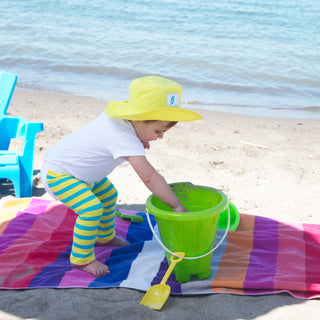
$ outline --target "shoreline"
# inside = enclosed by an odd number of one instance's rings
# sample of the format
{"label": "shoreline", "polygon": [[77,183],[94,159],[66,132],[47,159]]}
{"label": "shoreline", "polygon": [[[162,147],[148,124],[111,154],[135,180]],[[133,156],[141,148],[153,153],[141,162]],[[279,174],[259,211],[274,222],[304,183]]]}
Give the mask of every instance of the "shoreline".
{"label": "shoreline", "polygon": [[[157,170],[170,182],[187,181],[200,185],[214,187],[225,192],[241,213],[264,216],[288,222],[309,223],[320,224],[320,217],[318,211],[320,188],[320,120],[263,118],[202,110],[196,110],[204,116],[204,120],[188,123],[179,123],[165,134],[163,139],[151,143],[151,148],[147,152],[147,157]],[[199,296],[170,296],[161,313],[140,305],[144,292],[123,288],[110,289],[64,289],[0,290],[0,318],[13,320],[20,319],[108,319],[114,318],[130,320],[141,319],[170,319],[179,320],[200,319],[209,320],[214,318],[219,320],[254,319],[263,320],[280,319],[317,319],[319,300],[299,300],[285,293],[273,295],[251,296],[240,296],[229,294],[215,294]],[[105,101],[87,97],[15,90],[8,112],[9,115],[26,117],[30,121],[44,123],[44,131],[37,135],[35,147],[34,168],[36,174],[34,178],[34,196],[51,199],[43,190],[38,173],[44,153],[63,136],[79,128],[102,112],[106,104]],[[119,193],[118,207],[124,209],[144,211],[144,203],[150,193],[129,166],[125,163],[111,173],[110,178],[117,188]],[[0,187],[0,196],[13,197],[14,193],[5,186]]]}
{"label": "shoreline", "polygon": [[[201,110],[211,112],[223,113],[253,117],[264,118],[302,120],[300,119],[313,120],[320,120],[320,106],[307,106],[298,108],[277,106],[248,105],[242,104],[201,102],[195,101],[192,98],[182,102],[182,107],[197,111]],[[42,94],[66,96],[73,96],[81,98],[81,97],[100,101],[108,101],[108,100],[100,97],[90,96],[86,94],[82,95],[77,93],[70,93],[57,90],[50,91],[45,89],[22,86],[17,82],[15,90],[33,94]],[[119,100],[126,100],[129,93],[124,89]],[[211,110],[217,107],[222,110]],[[111,98],[117,100],[117,98],[110,95]],[[294,115],[288,116],[289,112]],[[260,115],[259,113],[263,113],[265,115]],[[119,98],[120,93],[118,93]]]}

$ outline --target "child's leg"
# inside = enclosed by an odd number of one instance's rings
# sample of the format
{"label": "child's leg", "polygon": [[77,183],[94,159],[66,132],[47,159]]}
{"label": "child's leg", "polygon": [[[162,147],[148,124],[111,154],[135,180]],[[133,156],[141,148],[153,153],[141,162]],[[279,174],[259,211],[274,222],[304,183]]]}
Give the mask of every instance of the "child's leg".
{"label": "child's leg", "polygon": [[118,194],[116,189],[108,178],[104,178],[93,185],[92,191],[99,199],[103,207],[103,214],[97,230],[96,245],[105,245],[124,246],[129,244],[126,240],[119,238],[115,236],[115,211],[117,198]]}
{"label": "child's leg", "polygon": [[117,198],[117,190],[110,181],[106,178],[104,178],[93,185],[92,191],[100,201],[102,205],[103,209],[103,213],[97,230],[97,234],[96,241],[99,242],[107,242],[114,238],[115,234],[115,209]]}
{"label": "child's leg", "polygon": [[108,267],[95,260],[94,250],[94,246],[96,238],[97,230],[103,212],[103,208],[101,202],[91,190],[88,185],[78,180],[71,176],[63,174],[59,174],[49,171],[47,177],[47,182],[50,189],[57,198],[68,207],[75,211],[78,215],[74,229],[73,243],[70,258],[71,263],[82,270],[97,276],[103,275],[109,272]]}

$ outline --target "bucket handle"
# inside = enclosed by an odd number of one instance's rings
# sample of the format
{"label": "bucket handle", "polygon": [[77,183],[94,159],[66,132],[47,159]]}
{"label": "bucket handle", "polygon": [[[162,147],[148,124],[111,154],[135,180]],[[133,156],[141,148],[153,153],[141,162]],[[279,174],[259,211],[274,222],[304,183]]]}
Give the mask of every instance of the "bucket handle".
{"label": "bucket handle", "polygon": [[[211,250],[205,254],[197,257],[183,257],[183,259],[192,260],[202,258],[214,252],[221,244],[224,240],[228,233],[230,225],[230,214],[229,201],[228,204],[227,208],[228,216],[228,221],[226,230],[223,236],[217,245]],[[159,238],[155,232],[154,228],[152,226],[149,215],[148,209],[146,207],[146,214],[148,223],[151,230],[153,234],[157,241],[163,249],[172,255],[176,256],[177,257],[181,257],[168,249]]]}

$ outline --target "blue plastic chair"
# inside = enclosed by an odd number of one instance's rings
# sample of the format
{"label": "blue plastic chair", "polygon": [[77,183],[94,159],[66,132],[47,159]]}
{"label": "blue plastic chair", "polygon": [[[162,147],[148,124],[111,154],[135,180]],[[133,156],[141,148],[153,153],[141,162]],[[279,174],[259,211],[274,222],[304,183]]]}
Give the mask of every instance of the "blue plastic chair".
{"label": "blue plastic chair", "polygon": [[11,100],[12,94],[14,90],[17,79],[17,77],[15,74],[3,71],[1,71],[0,74],[0,118],[1,118],[6,115],[7,111],[9,105]]}
{"label": "blue plastic chair", "polygon": [[[14,187],[16,198],[25,197],[32,197],[32,192],[33,164],[35,140],[37,133],[43,130],[43,123],[32,123],[22,117],[11,117],[6,116],[1,118],[0,119],[0,179],[5,178],[11,180]],[[11,139],[23,137],[21,151],[10,151],[9,148]]]}

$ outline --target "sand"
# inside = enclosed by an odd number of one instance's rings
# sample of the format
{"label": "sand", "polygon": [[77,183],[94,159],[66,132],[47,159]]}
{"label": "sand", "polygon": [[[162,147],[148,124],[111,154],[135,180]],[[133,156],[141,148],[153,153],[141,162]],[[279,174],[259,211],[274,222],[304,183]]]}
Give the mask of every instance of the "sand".
{"label": "sand", "polygon": [[[263,118],[199,110],[205,120],[189,123],[180,123],[166,133],[163,139],[151,143],[151,148],[147,152],[148,159],[169,182],[188,181],[198,185],[214,187],[223,190],[242,213],[264,216],[290,222],[320,223],[319,206],[320,184],[320,120]],[[258,296],[242,296],[219,294],[200,296],[170,297],[162,311],[158,312],[138,304],[145,293],[132,289],[66,289],[0,290],[0,319],[60,319],[182,319],[229,319],[319,319],[319,300],[300,300],[285,294]],[[79,128],[102,112],[107,102],[86,97],[16,90],[7,114],[23,116],[32,121],[44,123],[45,130],[38,134],[36,142],[34,168],[34,196],[50,199],[42,187],[39,177],[41,162],[45,151],[63,136]],[[119,191],[118,207],[133,210],[144,210],[144,203],[150,193],[127,163],[123,164],[111,174],[110,178]],[[10,185],[0,186],[0,197],[13,197],[14,193]]]}

